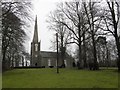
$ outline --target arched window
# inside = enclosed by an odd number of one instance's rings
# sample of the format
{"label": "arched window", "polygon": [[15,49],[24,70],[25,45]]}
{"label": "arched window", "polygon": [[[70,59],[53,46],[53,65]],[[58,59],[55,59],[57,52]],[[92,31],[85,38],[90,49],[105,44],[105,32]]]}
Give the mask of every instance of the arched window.
{"label": "arched window", "polygon": [[65,66],[67,66],[67,60],[64,60]]}
{"label": "arched window", "polygon": [[34,56],[37,57],[37,55]]}
{"label": "arched window", "polygon": [[48,66],[51,66],[51,60],[49,58],[48,62]]}
{"label": "arched window", "polygon": [[57,66],[57,59],[56,61],[56,68]]}
{"label": "arched window", "polygon": [[38,44],[35,44],[35,51],[38,51]]}

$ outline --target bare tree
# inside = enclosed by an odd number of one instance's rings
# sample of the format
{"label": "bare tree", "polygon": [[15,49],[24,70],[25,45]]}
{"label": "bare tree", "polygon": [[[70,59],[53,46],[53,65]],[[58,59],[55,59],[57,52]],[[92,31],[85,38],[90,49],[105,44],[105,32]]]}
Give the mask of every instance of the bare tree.
{"label": "bare tree", "polygon": [[[112,19],[111,19],[113,26],[114,29],[113,34],[115,38],[117,48],[118,54],[118,69],[120,72],[120,42],[119,38],[120,40],[118,33],[118,26],[120,15],[120,5],[117,1],[113,2],[114,1],[110,2],[107,2],[108,6],[109,7]],[[115,6],[117,9],[117,14],[116,16]],[[111,30],[109,29],[108,29],[109,31]],[[110,4],[111,4],[111,5],[110,6]]]}
{"label": "bare tree", "polygon": [[120,38],[119,33],[119,26],[120,12],[120,5],[116,0],[112,1],[106,0],[108,8],[104,10],[106,11],[106,12],[104,16],[104,21],[106,28],[102,28],[102,30],[106,31],[112,34],[112,35],[115,39],[117,49],[118,55],[118,64],[117,62],[118,66],[118,70],[120,71],[120,40],[119,36]]}
{"label": "bare tree", "polygon": [[97,57],[96,52],[97,54],[96,47],[96,39],[97,31],[99,30],[99,26],[100,26],[103,15],[101,15],[105,12],[102,12],[98,13],[98,9],[99,11],[101,10],[99,9],[98,8],[98,3],[96,2],[91,2],[91,0],[88,2],[84,2],[83,5],[84,3],[84,8],[86,15],[89,27],[89,32],[91,36],[93,49],[92,52],[93,50],[93,55],[94,59],[93,60],[94,64],[94,68],[92,69],[96,70],[99,69],[98,62],[97,61]]}
{"label": "bare tree", "polygon": [[[56,10],[56,11],[52,13],[52,11],[50,17],[49,15],[49,20],[46,21],[49,23],[48,29],[49,28],[51,30],[56,31],[54,32],[58,33],[59,46],[59,50],[61,53],[61,55],[62,65],[60,66],[65,67],[65,63],[64,62],[66,50],[68,45],[67,44],[70,39],[71,35],[71,32],[67,30],[68,29],[61,24],[61,23],[55,21],[58,20],[58,21],[61,20],[63,21],[63,17],[61,13],[58,13],[60,12]],[[53,46],[56,45],[56,41],[52,41],[53,45],[52,43]]]}
{"label": "bare tree", "polygon": [[74,43],[78,45],[79,49],[79,53],[78,57],[79,56],[78,66],[79,70],[81,68],[83,68],[83,62],[81,54],[81,49],[82,39],[83,33],[84,31],[82,30],[86,30],[84,27],[85,22],[84,13],[82,12],[81,3],[82,2],[66,2],[59,5],[59,11],[63,13],[64,16],[66,21],[58,21],[65,26],[65,27],[74,35],[70,38],[74,40],[73,41],[68,43],[69,44]]}
{"label": "bare tree", "polygon": [[[86,63],[87,65],[86,60],[86,47],[85,43],[86,43],[85,41],[86,39],[91,37],[92,36],[94,37],[92,39],[94,43],[93,46],[95,46],[94,34],[96,34],[92,31],[96,31],[94,30],[92,30],[93,26],[95,25],[92,26],[90,21],[90,23],[87,22],[88,19],[89,21],[89,19],[86,14],[86,10],[85,12],[83,5],[85,5],[81,2],[77,1],[78,2],[69,2],[61,3],[58,5],[57,12],[54,13],[61,13],[62,15],[62,17],[59,17],[60,15],[57,16],[62,19],[55,19],[54,22],[59,23],[65,27],[72,33],[71,40],[74,40],[66,43],[69,44],[75,43],[78,46],[79,50],[78,57],[79,59],[78,64],[78,68],[82,68],[87,66]],[[90,27],[91,29],[89,30],[91,30],[92,34],[90,37],[90,35],[86,35],[86,31],[87,33]],[[82,43],[84,47],[83,52],[84,57],[82,60],[82,48],[81,50],[82,45]],[[96,51],[96,48],[94,47],[95,49],[93,50]],[[94,52],[94,54],[97,53],[95,52]],[[92,12],[91,15],[93,15]],[[96,55],[94,55],[95,58]],[[97,59],[93,60],[96,61],[96,60]],[[97,65],[97,64],[98,63],[94,64]],[[96,30],[96,26],[95,28]]]}

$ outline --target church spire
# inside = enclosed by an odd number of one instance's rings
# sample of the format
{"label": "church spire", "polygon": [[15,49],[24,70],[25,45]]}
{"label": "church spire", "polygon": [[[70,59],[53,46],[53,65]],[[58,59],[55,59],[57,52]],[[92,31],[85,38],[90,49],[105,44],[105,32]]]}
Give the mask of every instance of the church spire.
{"label": "church spire", "polygon": [[33,42],[38,42],[38,34],[37,21],[37,14],[36,16],[35,22],[34,31]]}

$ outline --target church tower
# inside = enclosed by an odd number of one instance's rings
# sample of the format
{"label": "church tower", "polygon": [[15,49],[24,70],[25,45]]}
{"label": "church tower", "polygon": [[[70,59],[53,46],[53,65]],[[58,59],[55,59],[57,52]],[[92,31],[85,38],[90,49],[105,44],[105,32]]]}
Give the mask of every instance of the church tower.
{"label": "church tower", "polygon": [[40,42],[38,42],[38,34],[37,21],[37,16],[36,16],[34,30],[34,34],[33,39],[31,43],[31,58],[30,65],[33,66],[40,67],[41,66],[41,62],[40,49]]}

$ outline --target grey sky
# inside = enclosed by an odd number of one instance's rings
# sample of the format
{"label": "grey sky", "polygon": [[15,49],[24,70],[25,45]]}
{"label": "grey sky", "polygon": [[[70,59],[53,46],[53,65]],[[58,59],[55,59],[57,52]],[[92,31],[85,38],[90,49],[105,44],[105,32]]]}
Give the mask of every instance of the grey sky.
{"label": "grey sky", "polygon": [[[41,51],[51,51],[50,46],[51,46],[51,42],[49,42],[53,39],[53,35],[54,33],[52,32],[47,28],[48,24],[46,21],[48,16],[51,10],[52,11],[56,8],[56,4],[57,2],[66,1],[64,0],[34,0],[32,1],[34,6],[33,7],[33,12],[34,18],[33,16],[34,20],[36,15],[37,15],[38,25],[38,32],[39,42],[41,39]],[[28,43],[27,41],[25,44],[25,45],[27,52],[29,52],[30,54],[31,42],[33,37],[34,27],[35,22],[33,21],[31,24],[29,32],[27,32],[29,37]]]}
{"label": "grey sky", "polygon": [[[53,34],[56,34],[52,31],[51,31],[47,28],[48,24],[46,21],[48,16],[51,10],[52,12],[56,7],[56,5],[58,2],[71,1],[73,0],[32,0],[34,6],[33,7],[33,14],[34,18],[33,16],[34,20],[36,15],[37,15],[38,25],[38,32],[39,42],[41,39],[41,51],[53,51],[50,49],[51,45],[51,40],[53,40],[54,36],[53,38]],[[29,41],[28,39],[27,42],[26,41],[25,45],[27,52],[31,53],[30,52],[31,46],[31,42],[33,37],[34,27],[35,22],[33,21],[31,25],[30,24],[29,32],[27,32],[29,37]],[[100,0],[104,2],[106,0]]]}

